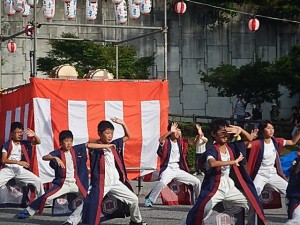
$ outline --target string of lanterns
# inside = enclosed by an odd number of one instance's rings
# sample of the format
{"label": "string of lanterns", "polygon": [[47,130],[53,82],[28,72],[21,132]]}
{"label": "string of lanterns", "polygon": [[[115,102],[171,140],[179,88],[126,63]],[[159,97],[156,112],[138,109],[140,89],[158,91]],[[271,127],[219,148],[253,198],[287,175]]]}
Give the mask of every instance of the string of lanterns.
{"label": "string of lanterns", "polygon": [[[174,7],[174,11],[178,14],[183,14],[185,13],[187,8],[186,3],[182,0],[180,1],[175,3]],[[248,25],[249,30],[254,31],[258,30],[260,25],[259,20],[257,18],[253,17],[253,18],[249,20]],[[219,6],[218,8],[220,8]]]}
{"label": "string of lanterns", "polygon": [[[114,7],[116,22],[119,24],[126,24],[128,15],[129,12],[129,18],[134,20],[138,19],[142,15],[150,15],[152,5],[151,0],[112,0]],[[34,4],[38,4],[38,0],[2,0],[4,3],[4,13],[8,16],[12,16],[17,13],[21,13],[24,18],[30,15],[34,6]],[[64,2],[65,16],[67,20],[75,20],[77,12],[77,0],[63,0]],[[42,9],[43,14],[47,21],[51,21],[54,17],[55,13],[55,0],[43,0]],[[89,21],[93,21],[97,18],[98,4],[98,0],[86,0],[86,19]]]}

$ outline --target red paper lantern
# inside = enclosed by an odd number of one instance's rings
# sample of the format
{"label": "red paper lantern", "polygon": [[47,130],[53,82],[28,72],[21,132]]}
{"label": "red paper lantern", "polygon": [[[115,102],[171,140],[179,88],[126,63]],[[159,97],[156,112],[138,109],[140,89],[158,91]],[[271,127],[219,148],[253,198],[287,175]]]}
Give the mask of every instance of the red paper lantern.
{"label": "red paper lantern", "polygon": [[176,13],[181,14],[185,13],[185,12],[187,8],[186,3],[184,1],[180,1],[180,2],[175,3],[175,7],[174,8]]}
{"label": "red paper lantern", "polygon": [[34,32],[33,28],[32,30],[31,28],[34,26],[30,24],[28,25],[26,25],[25,28],[25,34],[28,36],[32,36]]}
{"label": "red paper lantern", "polygon": [[15,42],[13,41],[9,41],[7,45],[7,48],[10,53],[14,53],[15,52],[17,47]]}
{"label": "red paper lantern", "polygon": [[255,18],[251,19],[250,19],[248,23],[248,26],[249,30],[254,31],[258,30],[260,25],[259,20]]}

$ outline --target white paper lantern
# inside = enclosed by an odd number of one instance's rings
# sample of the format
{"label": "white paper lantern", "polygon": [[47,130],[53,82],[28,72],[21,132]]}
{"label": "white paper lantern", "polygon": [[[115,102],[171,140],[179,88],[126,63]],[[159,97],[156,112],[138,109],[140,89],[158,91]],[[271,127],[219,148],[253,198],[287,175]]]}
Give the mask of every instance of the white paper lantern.
{"label": "white paper lantern", "polygon": [[88,0],[86,0],[86,17],[88,21],[94,21],[97,17],[98,5],[97,1],[96,3],[92,3]]}
{"label": "white paper lantern", "polygon": [[23,6],[24,8],[24,4],[25,0],[15,0],[14,4],[14,8],[18,13],[23,11],[24,10]]}
{"label": "white paper lantern", "polygon": [[142,3],[142,0],[133,0],[133,3],[138,5]]}
{"label": "white paper lantern", "polygon": [[116,22],[119,24],[125,24],[127,21],[127,8],[126,1],[124,0],[122,0],[122,2],[118,4],[114,4],[115,14],[116,18]]}
{"label": "white paper lantern", "polygon": [[152,5],[151,0],[142,0],[142,3],[140,5],[140,10],[143,15],[148,15],[151,11],[151,9]]}
{"label": "white paper lantern", "polygon": [[37,6],[38,3],[38,0],[27,0],[27,3],[32,9],[34,6],[35,1]]}
{"label": "white paper lantern", "polygon": [[26,18],[27,16],[31,14],[31,8],[27,3],[25,0],[24,3],[22,14],[22,17]]}
{"label": "white paper lantern", "polygon": [[138,19],[140,16],[140,9],[139,5],[138,5],[134,3],[133,4],[133,0],[128,0],[128,1],[129,17],[134,20]]}
{"label": "white paper lantern", "polygon": [[15,13],[16,12],[13,6],[14,5],[13,0],[4,0],[4,13],[8,16],[13,16]]}
{"label": "white paper lantern", "polygon": [[111,1],[115,4],[119,4],[123,1],[121,0],[113,0]]}
{"label": "white paper lantern", "polygon": [[74,20],[76,19],[77,7],[77,0],[70,0],[70,2],[68,3],[64,3],[65,7],[65,15],[68,20]]}
{"label": "white paper lantern", "polygon": [[55,0],[43,0],[43,14],[44,16],[48,21],[53,19],[55,12]]}

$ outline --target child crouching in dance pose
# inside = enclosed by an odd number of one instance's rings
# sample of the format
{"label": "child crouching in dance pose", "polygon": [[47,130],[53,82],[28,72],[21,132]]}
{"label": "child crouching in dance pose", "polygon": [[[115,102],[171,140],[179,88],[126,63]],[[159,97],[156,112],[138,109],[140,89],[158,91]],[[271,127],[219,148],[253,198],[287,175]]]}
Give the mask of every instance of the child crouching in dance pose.
{"label": "child crouching in dance pose", "polygon": [[[200,195],[196,203],[188,213],[185,224],[188,225],[201,225],[206,217],[208,217],[211,211],[216,204],[224,201],[233,203],[246,209],[250,209],[258,215],[258,224],[265,224],[265,219],[261,204],[258,197],[253,183],[250,177],[247,173],[244,167],[240,164],[244,157],[243,153],[246,153],[246,144],[242,141],[231,142],[227,144],[230,134],[234,134],[234,136],[241,135],[248,141],[252,141],[252,136],[240,127],[236,126],[230,126],[225,119],[217,119],[210,124],[211,134],[215,141],[213,145],[208,148],[206,152],[207,164],[207,169],[201,189]],[[251,225],[255,224],[254,220],[255,216],[252,217],[254,218],[248,219],[248,224]]]}

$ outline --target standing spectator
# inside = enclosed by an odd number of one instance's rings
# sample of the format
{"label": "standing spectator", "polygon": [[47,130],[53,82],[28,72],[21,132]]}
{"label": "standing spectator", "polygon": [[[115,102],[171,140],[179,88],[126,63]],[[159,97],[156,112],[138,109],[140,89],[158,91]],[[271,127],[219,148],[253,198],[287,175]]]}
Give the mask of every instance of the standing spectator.
{"label": "standing spectator", "polygon": [[275,122],[279,121],[279,116],[280,112],[276,104],[274,103],[273,103],[271,108],[270,115],[271,122]]}
{"label": "standing spectator", "polygon": [[199,174],[204,175],[203,170],[203,168],[200,168],[199,163],[200,158],[202,157],[206,150],[206,144],[208,141],[209,140],[205,137],[201,127],[199,124],[196,124],[196,126],[198,133],[194,141],[194,146],[196,146],[196,164],[195,162],[196,171],[194,175],[198,175]]}
{"label": "standing spectator", "polygon": [[257,121],[257,123],[254,123],[254,129],[257,129],[259,124],[262,120],[262,112],[261,105],[260,103],[256,103],[252,110],[252,118],[250,119]]}
{"label": "standing spectator", "polygon": [[243,128],[244,128],[246,112],[246,109],[247,103],[243,96],[244,95],[239,94],[238,97],[237,101],[233,110],[233,115],[237,116],[236,117],[237,125]]}
{"label": "standing spectator", "polygon": [[293,123],[294,127],[291,135],[292,135],[293,138],[297,133],[299,129],[300,125],[300,107],[297,108],[296,106],[295,109],[296,107],[296,112],[294,112],[294,107],[293,108],[293,114],[291,122]]}

